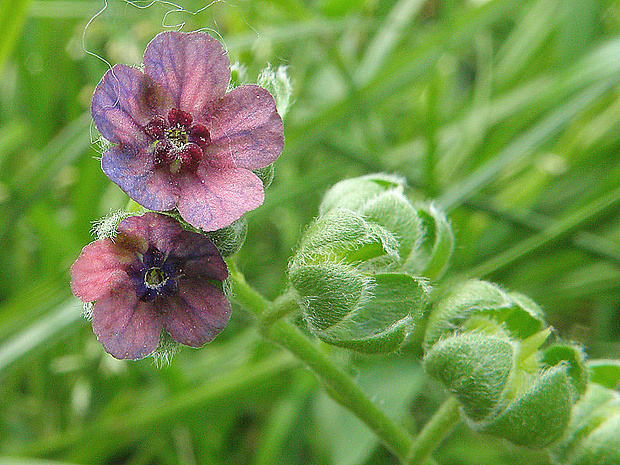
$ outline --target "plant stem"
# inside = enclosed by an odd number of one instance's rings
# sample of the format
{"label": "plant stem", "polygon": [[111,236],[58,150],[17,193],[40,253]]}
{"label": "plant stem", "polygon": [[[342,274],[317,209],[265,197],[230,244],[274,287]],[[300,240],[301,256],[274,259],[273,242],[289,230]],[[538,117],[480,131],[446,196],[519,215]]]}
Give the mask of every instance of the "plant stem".
{"label": "plant stem", "polygon": [[448,433],[455,424],[460,420],[459,405],[456,399],[452,396],[447,399],[424,427],[415,439],[408,454],[406,463],[413,465],[417,465],[423,463],[427,460],[432,452]]}
{"label": "plant stem", "polygon": [[265,331],[265,335],[270,339],[288,350],[307,365],[322,381],[331,397],[354,414],[372,430],[392,452],[402,459],[407,455],[411,442],[411,437],[406,431],[398,426],[365,395],[349,376],[333,363],[331,359],[289,322],[283,320],[277,322]]}
{"label": "plant stem", "polygon": [[229,260],[227,262],[229,270],[229,277],[230,291],[232,295],[228,296],[232,299],[236,301],[246,310],[251,312],[255,316],[260,319],[270,305],[269,301],[247,284],[244,276],[236,267],[233,262]]}
{"label": "plant stem", "polygon": [[262,324],[262,332],[264,336],[292,353],[315,373],[323,383],[332,398],[350,411],[370,428],[395,455],[404,460],[410,448],[412,440],[408,432],[397,425],[367,397],[348,375],[333,363],[331,359],[292,324],[284,320],[274,321],[272,317],[289,313],[293,300],[290,294],[270,303],[247,284],[241,273],[231,266],[231,281],[233,297],[237,302],[257,316]]}

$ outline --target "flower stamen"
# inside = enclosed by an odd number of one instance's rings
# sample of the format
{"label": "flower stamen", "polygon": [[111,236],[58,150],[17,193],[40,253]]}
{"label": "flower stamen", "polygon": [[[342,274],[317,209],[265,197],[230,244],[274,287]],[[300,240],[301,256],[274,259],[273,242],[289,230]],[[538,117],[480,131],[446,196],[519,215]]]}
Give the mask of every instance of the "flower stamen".
{"label": "flower stamen", "polygon": [[184,111],[174,108],[168,111],[167,119],[160,115],[156,116],[144,126],[145,133],[153,139],[152,151],[155,166],[168,165],[169,173],[176,174],[183,170],[187,172],[195,172],[203,155],[203,150],[211,141],[210,132],[205,125],[198,123],[194,124],[192,115]]}

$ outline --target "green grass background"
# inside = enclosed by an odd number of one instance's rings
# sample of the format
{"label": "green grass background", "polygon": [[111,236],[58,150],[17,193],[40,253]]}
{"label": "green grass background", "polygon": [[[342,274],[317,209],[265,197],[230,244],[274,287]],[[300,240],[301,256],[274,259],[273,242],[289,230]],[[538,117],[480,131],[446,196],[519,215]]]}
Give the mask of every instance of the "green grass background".
{"label": "green grass background", "polygon": [[[528,295],[542,305],[558,337],[583,344],[591,358],[620,356],[620,3],[612,0],[232,0],[214,3],[195,15],[175,11],[161,3],[142,9],[111,0],[108,8],[91,23],[84,36],[85,48],[113,63],[139,64],[145,44],[165,26],[186,21],[184,31],[207,27],[221,35],[233,62],[245,64],[251,81],[268,63],[287,66],[293,83],[293,103],[285,119],[286,145],[262,208],[248,214],[249,235],[238,261],[249,282],[271,299],[284,288],[286,263],[327,187],[344,178],[379,171],[405,175],[416,196],[435,200],[448,211],[457,240],[449,275],[482,277]],[[358,421],[332,402],[321,390],[314,377],[287,354],[261,340],[246,312],[235,308],[231,323],[214,343],[200,350],[183,349],[167,368],[157,369],[151,359],[120,363],[104,353],[69,290],[69,266],[89,240],[92,221],[126,204],[127,198],[100,170],[89,106],[93,89],[108,66],[82,49],[85,25],[104,3],[88,0],[2,0],[0,7],[0,337],[0,464],[389,464],[397,462]],[[415,432],[443,400],[443,390],[424,376],[415,357],[406,353],[383,357],[360,357],[330,348],[332,355],[387,412]],[[459,465],[548,464],[545,454],[515,447],[459,426],[434,455],[438,463]],[[182,6],[195,12],[206,4],[187,0]]]}

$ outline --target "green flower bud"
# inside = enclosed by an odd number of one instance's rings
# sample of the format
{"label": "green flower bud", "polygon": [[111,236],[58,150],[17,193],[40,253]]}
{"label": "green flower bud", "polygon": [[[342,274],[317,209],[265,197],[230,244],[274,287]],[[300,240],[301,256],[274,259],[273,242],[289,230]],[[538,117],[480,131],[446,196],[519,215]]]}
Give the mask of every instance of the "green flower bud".
{"label": "green flower bud", "polygon": [[505,409],[501,410],[497,416],[476,424],[472,425],[474,429],[504,438],[516,444],[536,448],[546,447],[559,439],[564,432],[570,419],[572,403],[572,397],[569,380],[564,367],[555,367],[540,373],[524,382],[522,386],[528,386],[527,390],[515,398]]}
{"label": "green flower bud", "polygon": [[585,354],[581,348],[573,345],[561,344],[557,344],[549,347],[542,351],[542,356],[541,360],[542,364],[550,367],[563,365],[566,366],[566,373],[569,378],[573,401],[576,402],[586,390],[588,383],[588,370],[585,363]]}
{"label": "green flower bud", "polygon": [[378,353],[395,351],[401,345],[421,315],[426,303],[428,291],[424,281],[405,274],[393,273],[383,273],[372,276],[364,273],[355,267],[330,263],[325,265],[309,265],[298,268],[289,274],[290,282],[298,293],[304,316],[311,332],[324,341],[334,345],[367,353]]}
{"label": "green flower bud", "polygon": [[398,242],[393,234],[378,225],[367,221],[360,215],[349,210],[337,209],[329,212],[315,221],[307,230],[301,242],[297,253],[293,258],[292,269],[303,263],[346,262],[350,263],[366,261],[378,257],[385,257],[386,262],[396,262],[398,258]]}
{"label": "green flower bud", "polygon": [[515,362],[515,348],[513,343],[506,339],[481,333],[461,333],[444,338],[437,342],[425,356],[424,365],[428,374],[442,382],[460,402],[467,417],[475,421],[479,421],[492,414],[503,399],[504,393]]}
{"label": "green flower bud", "polygon": [[[404,184],[400,178],[383,174],[375,174],[338,182],[326,193],[320,207],[321,216],[306,230],[297,252],[289,264],[289,280],[297,292],[311,331],[326,342],[366,352],[381,352],[397,349],[411,332],[424,309],[427,301],[428,288],[426,276],[416,277],[415,270],[428,271],[436,279],[444,268],[452,248],[452,234],[447,221],[434,207],[416,207],[404,194]],[[427,235],[427,228],[432,228],[432,232]]]}
{"label": "green flower bud", "polygon": [[289,279],[293,288],[297,291],[305,319],[311,331],[321,339],[331,344],[368,353],[395,351],[402,343],[425,307],[428,290],[426,282],[422,279],[391,271],[397,266],[399,258],[397,239],[389,230],[353,211],[337,208],[325,213],[310,226],[289,266]]}
{"label": "green flower bud", "polygon": [[522,295],[503,291],[496,285],[484,281],[471,280],[455,286],[435,303],[428,321],[425,342],[426,349],[425,367],[429,375],[440,380],[455,396],[461,404],[463,414],[473,429],[507,439],[513,443],[534,448],[546,447],[559,439],[568,425],[572,406],[584,391],[587,380],[583,351],[578,347],[566,344],[555,344],[542,349],[552,331],[545,327],[540,308],[530,299]]}
{"label": "green flower bud", "polygon": [[454,235],[451,227],[444,213],[434,205],[421,205],[417,212],[422,222],[422,227],[425,233],[420,241],[407,257],[405,261],[404,268],[409,272],[426,277],[433,281],[439,279],[445,272],[454,249]]}
{"label": "green flower bud", "polygon": [[366,220],[380,226],[391,233],[398,242],[398,251],[399,255],[398,270],[410,274],[436,280],[440,278],[446,269],[454,247],[454,236],[450,225],[445,215],[434,205],[412,203],[404,194],[405,186],[403,180],[397,177],[383,174],[374,174],[339,182],[326,193],[320,207],[321,215],[339,208],[350,210],[360,214]]}
{"label": "green flower bud", "polygon": [[497,285],[487,282],[475,280],[470,280],[456,285],[434,305],[428,323],[424,342],[427,347],[431,347],[444,335],[452,333],[456,328],[477,329],[482,325],[499,325],[512,335],[521,339],[525,339],[542,330],[544,323],[542,310],[532,301],[526,297],[519,294],[503,292]]}
{"label": "green flower bud", "polygon": [[616,465],[620,463],[620,394],[596,383],[590,383],[585,393],[579,402],[574,407],[571,420],[562,439],[550,449],[550,455],[554,464],[559,465]]}
{"label": "green flower bud", "polygon": [[241,217],[230,225],[224,228],[215,231],[203,232],[215,245],[223,257],[227,257],[232,255],[239,251],[245,242],[247,234],[247,221],[245,217]]}
{"label": "green flower bud", "polygon": [[[425,233],[422,221],[417,211],[403,194],[395,189],[392,189],[381,193],[364,203],[358,210],[364,218],[371,222],[379,225],[394,235],[398,242],[398,253],[401,258],[401,262],[419,248],[424,239]],[[421,277],[426,275],[419,274]]]}
{"label": "green flower bud", "polygon": [[319,208],[320,216],[335,208],[343,208],[355,211],[359,211],[363,207],[365,203],[382,193],[393,190],[402,193],[404,189],[404,180],[399,177],[381,173],[377,173],[341,181],[332,186],[325,194]]}

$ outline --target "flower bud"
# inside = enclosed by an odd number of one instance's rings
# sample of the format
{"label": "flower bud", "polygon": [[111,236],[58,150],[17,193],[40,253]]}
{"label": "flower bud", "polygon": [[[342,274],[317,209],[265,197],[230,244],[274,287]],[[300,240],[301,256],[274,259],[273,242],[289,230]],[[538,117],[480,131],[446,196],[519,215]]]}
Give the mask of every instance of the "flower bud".
{"label": "flower bud", "polygon": [[422,276],[433,281],[441,277],[446,268],[454,247],[454,236],[450,225],[444,214],[434,205],[412,203],[404,194],[405,185],[401,178],[384,174],[374,174],[339,182],[326,193],[320,207],[321,214],[340,208],[351,210],[360,214],[368,221],[379,225],[397,237],[399,260],[398,265],[399,271],[418,276]]}
{"label": "flower bud", "polygon": [[545,326],[540,308],[528,298],[516,293],[505,292],[492,283],[472,280],[455,286],[434,305],[427,325],[425,367],[429,375],[440,380],[455,396],[461,404],[463,414],[472,429],[504,438],[514,443],[534,448],[546,447],[561,437],[568,424],[572,406],[584,391],[587,379],[582,349],[568,344],[556,344],[542,348],[551,333]]}
{"label": "flower bud", "polygon": [[496,416],[480,423],[472,425],[474,429],[504,438],[516,444],[536,448],[547,447],[561,437],[569,422],[572,406],[570,385],[565,369],[561,367],[556,367],[540,372],[522,384],[528,388],[521,393]]}
{"label": "flower bud", "polygon": [[405,274],[393,273],[378,274],[372,277],[350,266],[341,266],[330,264],[305,266],[290,273],[290,282],[300,295],[304,316],[312,333],[331,344],[368,353],[391,352],[399,347],[421,314],[426,302],[427,290],[423,281]]}
{"label": "flower bud", "polygon": [[446,218],[435,207],[415,206],[404,194],[403,179],[385,174],[374,174],[339,182],[326,193],[320,206],[320,216],[307,230],[289,266],[289,277],[293,287],[297,292],[311,331],[326,342],[366,352],[379,352],[395,350],[411,332],[426,306],[428,290],[426,270],[434,280],[444,269],[452,249],[452,234]]}
{"label": "flower bud", "polygon": [[417,212],[421,219],[425,234],[418,247],[414,248],[406,260],[404,266],[408,272],[426,277],[433,281],[439,279],[445,272],[454,249],[454,235],[451,227],[445,215],[436,205],[421,205]]}
{"label": "flower bud", "polygon": [[330,188],[325,194],[319,207],[319,213],[322,215],[335,208],[344,208],[355,211],[359,211],[367,201],[371,200],[378,195],[384,192],[392,190],[402,193],[404,186],[404,180],[400,177],[379,173],[343,180],[337,183]]}
{"label": "flower bud", "polygon": [[573,403],[577,401],[582,396],[586,389],[588,384],[588,371],[585,362],[585,354],[581,348],[573,345],[565,344],[554,344],[543,350],[541,354],[541,362],[543,366],[552,367],[562,365],[566,367],[566,373],[568,377]]}
{"label": "flower bud", "polygon": [[530,299],[520,294],[503,292],[497,285],[487,282],[476,280],[470,280],[456,285],[434,305],[428,323],[425,338],[425,346],[430,347],[434,344],[443,336],[451,333],[457,328],[475,329],[476,325],[487,324],[500,324],[512,335],[521,339],[529,337],[543,329],[544,323],[542,310]]}
{"label": "flower bud", "polygon": [[319,217],[308,229],[296,254],[289,265],[289,279],[293,288],[297,291],[305,319],[311,331],[321,339],[331,344],[368,353],[387,352],[397,349],[410,331],[425,307],[428,290],[424,280],[404,274],[390,271],[398,264],[398,241],[390,231],[352,211],[336,208]]}
{"label": "flower bud", "polygon": [[344,261],[351,263],[367,261],[377,257],[385,257],[387,261],[396,262],[398,258],[398,242],[392,233],[381,227],[365,220],[362,216],[350,210],[336,209],[318,218],[307,230],[301,242],[297,253],[293,259],[292,267],[294,268],[303,262],[337,262]]}
{"label": "flower bud", "polygon": [[515,362],[516,352],[515,345],[505,338],[486,335],[482,333],[463,333],[450,336],[440,340],[427,354],[424,361],[425,369],[430,376],[441,381],[460,402],[467,417],[475,421],[479,421],[489,416],[503,399],[506,387]]}
{"label": "flower bud", "polygon": [[574,406],[571,420],[561,440],[550,448],[550,455],[554,464],[560,465],[617,465],[620,461],[620,397],[620,393],[591,381],[582,399]]}

